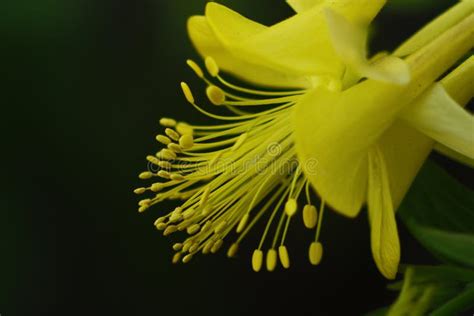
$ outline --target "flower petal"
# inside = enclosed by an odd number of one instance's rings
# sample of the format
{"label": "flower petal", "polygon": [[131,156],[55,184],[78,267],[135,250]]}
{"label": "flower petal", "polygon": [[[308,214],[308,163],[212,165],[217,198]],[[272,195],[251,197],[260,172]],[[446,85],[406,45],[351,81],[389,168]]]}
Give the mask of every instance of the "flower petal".
{"label": "flower petal", "polygon": [[[341,78],[344,68],[340,60],[335,54],[329,35],[328,27],[323,12],[324,8],[331,8],[352,22],[358,24],[367,26],[375,16],[384,4],[385,0],[370,0],[356,1],[349,0],[333,1],[325,0],[307,10],[262,31],[242,42],[234,41],[232,45],[233,52],[257,64],[266,64],[280,71],[296,75],[322,75]],[[211,24],[216,33],[224,34],[223,29],[228,28],[228,24],[224,24],[223,19],[217,19],[213,16]],[[227,44],[231,44],[233,38],[227,37]]]}
{"label": "flower petal", "polygon": [[351,23],[341,15],[329,9],[325,9],[325,13],[333,46],[339,56],[345,64],[363,77],[370,78],[376,80],[404,84],[408,83],[410,79],[410,72],[407,63],[399,58],[391,56],[386,56],[378,58],[375,62],[371,63],[366,59],[366,46],[367,30],[360,26]]}
{"label": "flower petal", "polygon": [[306,87],[310,85],[309,81],[301,77],[294,77],[281,73],[275,71],[267,67],[260,65],[256,65],[246,61],[231,53],[219,40],[211,29],[207,20],[204,16],[193,16],[188,21],[188,31],[190,38],[200,55],[204,57],[211,56],[213,57],[221,69],[225,70],[242,79],[260,85],[278,87]]}
{"label": "flower petal", "polygon": [[428,24],[404,43],[393,53],[397,56],[406,56],[418,50],[430,42],[444,32],[469,15],[474,12],[474,1],[470,0],[464,0],[459,3]]}
{"label": "flower petal", "polygon": [[448,95],[442,85],[438,83],[429,89],[417,102],[402,113],[403,119],[415,128],[442,144],[470,158],[474,158],[474,117],[466,111]]}
{"label": "flower petal", "polygon": [[400,246],[393,205],[390,192],[390,188],[387,169],[383,155],[379,148],[375,147],[369,151],[368,158],[369,169],[368,186],[368,210],[371,233],[371,243],[372,253],[376,264],[380,272],[388,279],[394,279],[397,272],[400,259]]}
{"label": "flower petal", "polygon": [[318,4],[324,1],[325,0],[287,0],[286,2],[290,5],[295,12],[299,13],[305,11]]}

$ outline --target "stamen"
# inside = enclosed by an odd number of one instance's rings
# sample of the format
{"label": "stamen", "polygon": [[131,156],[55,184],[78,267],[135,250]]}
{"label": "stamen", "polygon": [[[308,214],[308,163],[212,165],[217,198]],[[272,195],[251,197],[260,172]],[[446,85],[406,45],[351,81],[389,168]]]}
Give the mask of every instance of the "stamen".
{"label": "stamen", "polygon": [[239,244],[237,243],[233,243],[229,249],[228,250],[227,255],[229,258],[234,257],[238,250]]}
{"label": "stamen", "polygon": [[192,93],[189,87],[185,82],[181,82],[181,87],[184,95],[186,99],[189,103],[194,104],[194,98]]}
{"label": "stamen", "polygon": [[203,72],[199,66],[192,60],[188,59],[186,62],[188,66],[192,69],[199,78],[204,78],[204,76]]}
{"label": "stamen", "polygon": [[165,145],[169,145],[167,144],[171,143],[171,139],[170,139],[167,137],[163,135],[157,135],[156,138],[157,141]]}
{"label": "stamen", "polygon": [[212,57],[206,57],[205,61],[205,65],[207,70],[212,77],[216,77],[219,73],[219,67],[218,67],[216,62],[215,61]]}
{"label": "stamen", "polygon": [[277,254],[276,250],[272,248],[267,252],[266,261],[266,267],[268,271],[272,272],[276,268],[277,258]]}
{"label": "stamen", "polygon": [[139,178],[143,180],[148,179],[150,179],[153,175],[154,174],[148,171],[144,171],[146,172],[143,172],[139,174]]}
{"label": "stamen", "polygon": [[146,188],[142,187],[140,188],[138,188],[133,191],[135,194],[143,194],[146,190]]}
{"label": "stamen", "polygon": [[285,212],[287,215],[287,216],[291,217],[296,214],[297,208],[297,202],[295,199],[291,198],[286,202],[285,207]]}
{"label": "stamen", "polygon": [[311,264],[314,265],[318,265],[321,261],[323,253],[323,248],[321,243],[319,242],[312,242],[309,248],[309,259]]}
{"label": "stamen", "polygon": [[206,90],[206,94],[208,98],[211,102],[212,103],[217,106],[224,104],[225,100],[226,102],[226,97],[224,93],[219,87],[213,85],[209,85]]}
{"label": "stamen", "polygon": [[288,253],[286,246],[282,245],[283,246],[279,246],[278,251],[279,256],[280,260],[281,263],[284,268],[287,269],[290,267],[290,261]]}
{"label": "stamen", "polygon": [[263,253],[261,250],[257,249],[255,250],[254,251],[252,257],[252,267],[255,272],[259,272],[261,269],[263,261]]}
{"label": "stamen", "polygon": [[311,229],[315,228],[316,226],[318,214],[315,206],[308,204],[304,206],[303,211],[303,221],[306,228]]}
{"label": "stamen", "polygon": [[168,118],[161,118],[159,122],[160,124],[161,125],[165,127],[175,127],[176,125],[176,121],[174,119]]}
{"label": "stamen", "polygon": [[170,136],[170,138],[175,141],[179,141],[180,136],[177,132],[170,128],[166,128],[165,131],[165,132],[169,138]]}
{"label": "stamen", "polygon": [[186,134],[180,137],[182,138],[179,139],[179,143],[182,148],[184,149],[188,149],[192,148],[194,144],[194,140],[192,135],[190,134]]}

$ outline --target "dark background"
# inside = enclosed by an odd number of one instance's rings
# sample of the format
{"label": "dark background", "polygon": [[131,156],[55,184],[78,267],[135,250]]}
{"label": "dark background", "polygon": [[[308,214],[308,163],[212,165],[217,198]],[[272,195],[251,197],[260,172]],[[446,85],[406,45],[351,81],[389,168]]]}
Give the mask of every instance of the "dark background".
{"label": "dark background", "polygon": [[[297,315],[359,315],[391,302],[396,295],[385,289],[387,282],[378,273],[370,255],[368,226],[365,213],[354,222],[328,212],[323,228],[325,256],[319,268],[312,267],[307,260],[307,248],[311,234],[293,225],[289,243],[293,266],[290,270],[255,274],[250,267],[250,255],[258,237],[250,237],[237,259],[227,259],[223,253],[210,257],[198,256],[189,265],[170,264],[172,242],[157,232],[151,224],[161,211],[156,206],[143,215],[136,212],[137,197],[131,191],[141,184],[136,175],[146,167],[145,156],[158,150],[154,137],[160,130],[158,120],[163,115],[190,121],[204,120],[184,102],[178,83],[184,79],[194,85],[199,84],[184,63],[188,57],[199,60],[186,36],[185,23],[188,16],[203,13],[205,0],[175,0],[95,0],[3,0],[0,6],[0,58],[2,121],[2,187],[0,193],[0,312],[1,316],[20,315],[182,315],[194,313],[208,315],[278,314]],[[376,22],[378,28],[374,35],[374,50],[392,49],[421,25],[456,1],[437,1],[436,5],[413,8],[394,5],[385,9]],[[291,11],[282,0],[250,1],[227,0],[221,2],[267,25],[290,16]],[[400,226],[403,249],[402,262],[427,263],[432,260]]]}

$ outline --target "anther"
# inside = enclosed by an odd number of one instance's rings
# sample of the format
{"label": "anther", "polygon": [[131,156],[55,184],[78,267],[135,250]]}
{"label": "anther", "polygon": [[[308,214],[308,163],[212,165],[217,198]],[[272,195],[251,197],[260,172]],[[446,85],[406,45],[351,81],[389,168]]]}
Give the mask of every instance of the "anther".
{"label": "anther", "polygon": [[169,145],[167,144],[171,143],[170,137],[169,139],[167,136],[161,135],[157,135],[156,138],[156,140],[164,145]]}
{"label": "anther", "polygon": [[239,244],[237,243],[233,243],[229,248],[227,252],[227,256],[230,258],[234,257],[238,250],[239,246]]}
{"label": "anther", "polygon": [[161,125],[165,127],[173,127],[175,126],[177,122],[173,119],[169,118],[161,118],[159,122],[160,124]]}
{"label": "anther", "polygon": [[202,79],[204,76],[202,69],[192,60],[188,59],[186,62],[189,67],[193,70],[198,77]]}
{"label": "anther", "polygon": [[180,136],[176,131],[170,128],[166,128],[165,130],[165,134],[173,140],[176,141],[178,141]]}
{"label": "anther", "polygon": [[199,243],[195,242],[197,243],[193,243],[191,247],[189,248],[189,252],[193,254],[196,253],[199,248],[200,244],[199,246]]}
{"label": "anther", "polygon": [[146,188],[142,187],[140,188],[136,188],[133,192],[136,194],[143,194],[146,190]]}
{"label": "anther", "polygon": [[308,204],[304,206],[303,211],[303,221],[306,228],[312,229],[316,227],[318,214],[317,213],[316,207],[313,205]]}
{"label": "anther", "polygon": [[223,243],[223,240],[221,239],[219,239],[215,241],[211,249],[211,253],[215,254],[215,253],[219,252],[218,251],[221,247]]}
{"label": "anther", "polygon": [[155,225],[156,229],[161,231],[162,230],[166,229],[167,225],[168,224],[161,222],[163,223],[159,223]]}
{"label": "anther", "polygon": [[277,261],[277,253],[275,249],[271,249],[267,252],[266,261],[266,266],[267,270],[271,272],[275,269]]}
{"label": "anther", "polygon": [[161,183],[155,183],[151,185],[150,190],[153,192],[157,192],[161,191],[164,187],[165,186]]}
{"label": "anther", "polygon": [[153,175],[153,173],[148,171],[144,171],[146,172],[143,172],[139,174],[139,178],[143,180],[148,179],[150,179]]}
{"label": "anther", "polygon": [[217,76],[219,72],[219,68],[217,64],[213,58],[211,57],[206,57],[205,61],[205,65],[207,70],[212,77],[216,77]]}
{"label": "anther", "polygon": [[180,174],[174,173],[170,175],[170,179],[176,181],[182,181],[186,178]]}
{"label": "anther", "polygon": [[191,260],[193,256],[193,254],[190,254],[186,255],[184,258],[183,256],[182,262],[184,263],[188,263],[190,260],[191,262]]}
{"label": "anther", "polygon": [[204,254],[208,254],[210,252],[212,247],[214,243],[212,240],[208,240],[205,244],[202,250],[203,255]]}
{"label": "anther", "polygon": [[202,226],[201,231],[201,232],[205,232],[209,230],[210,228],[211,230],[212,225],[212,221],[208,221]]}
{"label": "anther", "polygon": [[164,149],[159,152],[159,158],[161,158],[167,160],[173,160],[177,158],[176,153],[168,149]]}
{"label": "anther", "polygon": [[185,123],[181,122],[177,124],[176,129],[179,134],[184,135],[193,135],[193,128],[189,125]]}
{"label": "anther", "polygon": [[180,153],[182,152],[182,148],[177,144],[175,143],[171,143],[167,145],[168,149],[176,153]]}
{"label": "anther", "polygon": [[153,164],[155,165],[159,165],[160,160],[157,157],[149,155],[146,157],[147,161],[148,161]]}
{"label": "anther", "polygon": [[296,199],[292,198],[289,198],[285,205],[285,212],[289,217],[294,216],[297,210],[297,203]]}
{"label": "anther", "polygon": [[138,210],[139,213],[141,213],[147,210],[149,207],[148,205],[143,205],[145,206],[140,206]]}
{"label": "anther", "polygon": [[177,264],[179,261],[181,257],[181,253],[180,252],[176,252],[178,253],[175,253],[172,259],[172,263],[175,264]]}
{"label": "anther", "polygon": [[200,230],[200,225],[198,224],[194,224],[190,226],[187,229],[187,233],[190,235],[192,235],[196,233]]}
{"label": "anther", "polygon": [[151,199],[142,199],[144,200],[140,200],[138,203],[139,206],[149,206],[150,202],[151,204]]}
{"label": "anther", "polygon": [[309,248],[309,259],[311,264],[314,265],[318,265],[321,261],[323,253],[323,248],[321,243],[319,242],[312,242]]}
{"label": "anther", "polygon": [[211,103],[217,106],[221,105],[225,102],[226,98],[224,92],[218,87],[213,85],[209,85],[206,90],[206,94]]}
{"label": "anther", "polygon": [[241,233],[244,229],[246,225],[249,218],[249,214],[247,212],[240,220],[236,230],[237,233]]}
{"label": "anther", "polygon": [[255,250],[254,251],[252,257],[252,267],[255,272],[259,272],[261,269],[263,261],[263,253],[261,250],[257,249]]}
{"label": "anther", "polygon": [[192,134],[186,134],[182,136],[181,136],[179,140],[179,142],[180,146],[184,149],[188,149],[192,148],[194,144],[194,140]]}
{"label": "anther", "polygon": [[166,161],[159,161],[158,164],[159,167],[163,169],[172,169],[172,164],[170,162]]}
{"label": "anther", "polygon": [[185,220],[191,218],[195,213],[196,212],[194,208],[190,208],[186,210],[182,213],[183,217]]}
{"label": "anther", "polygon": [[194,104],[194,98],[192,93],[189,87],[185,82],[181,82],[181,87],[184,95],[186,99],[189,103]]}
{"label": "anther", "polygon": [[193,241],[191,240],[187,240],[184,244],[182,248],[182,252],[188,252],[192,245],[193,245]]}
{"label": "anther", "polygon": [[225,221],[223,221],[219,223],[216,227],[214,231],[217,234],[219,234],[224,231],[227,225],[227,222]]}
{"label": "anther", "polygon": [[167,217],[163,216],[155,220],[154,225],[155,226],[156,226],[162,223],[167,219],[165,218]]}
{"label": "anther", "polygon": [[175,243],[172,248],[174,249],[172,250],[179,251],[182,249],[183,245],[182,243]]}
{"label": "anther", "polygon": [[247,133],[243,133],[238,137],[237,141],[236,141],[231,149],[231,151],[235,151],[239,149],[245,141],[247,139],[248,135]]}
{"label": "anther", "polygon": [[281,263],[284,268],[287,269],[290,267],[290,261],[288,253],[286,246],[283,245],[278,248],[278,252],[280,260]]}
{"label": "anther", "polygon": [[165,236],[169,235],[177,231],[177,227],[174,225],[170,225],[164,230],[163,235]]}
{"label": "anther", "polygon": [[172,213],[169,220],[170,223],[175,223],[180,222],[183,218],[183,216],[179,213]]}

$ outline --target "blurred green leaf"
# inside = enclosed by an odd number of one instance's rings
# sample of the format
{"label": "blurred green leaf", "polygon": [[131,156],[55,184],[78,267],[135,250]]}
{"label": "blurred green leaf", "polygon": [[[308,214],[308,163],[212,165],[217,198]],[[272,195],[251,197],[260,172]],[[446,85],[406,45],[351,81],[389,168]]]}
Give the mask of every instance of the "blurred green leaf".
{"label": "blurred green leaf", "polygon": [[412,223],[410,229],[418,240],[431,252],[443,260],[469,267],[474,268],[474,234],[464,234],[438,230],[417,225]]}

